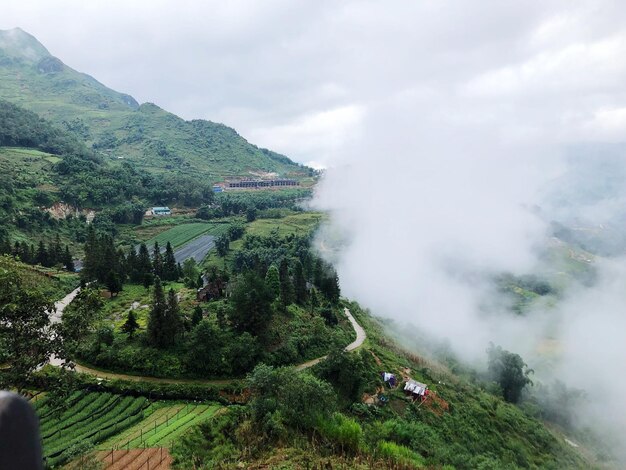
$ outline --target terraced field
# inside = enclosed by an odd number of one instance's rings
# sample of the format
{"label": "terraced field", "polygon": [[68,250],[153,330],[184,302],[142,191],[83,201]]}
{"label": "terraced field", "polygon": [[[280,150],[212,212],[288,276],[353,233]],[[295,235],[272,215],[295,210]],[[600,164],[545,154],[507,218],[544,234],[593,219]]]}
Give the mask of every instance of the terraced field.
{"label": "terraced field", "polygon": [[144,418],[144,413],[149,404],[148,400],[144,397],[134,397],[94,392],[76,392],[68,398],[66,408],[59,412],[54,410],[46,396],[33,404],[40,419],[40,429],[43,442],[44,456],[49,466],[56,466],[71,458],[73,447],[84,445],[88,442],[98,444],[139,422]]}
{"label": "terraced field", "polygon": [[153,411],[143,420],[119,434],[102,443],[98,447],[101,451],[116,449],[126,449],[150,447],[169,447],[173,441],[179,437],[192,426],[210,418],[222,408],[218,405],[212,404],[191,404],[161,405],[154,405]]}

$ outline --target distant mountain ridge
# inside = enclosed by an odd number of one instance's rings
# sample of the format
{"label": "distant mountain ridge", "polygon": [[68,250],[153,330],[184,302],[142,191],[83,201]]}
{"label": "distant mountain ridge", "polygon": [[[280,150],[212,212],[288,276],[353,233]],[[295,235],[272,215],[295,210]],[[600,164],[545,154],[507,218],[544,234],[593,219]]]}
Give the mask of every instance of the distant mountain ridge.
{"label": "distant mountain ridge", "polygon": [[112,160],[127,159],[138,167],[154,173],[174,170],[186,174],[196,174],[216,181],[227,177],[248,175],[252,172],[271,172],[286,176],[298,177],[310,175],[311,169],[295,163],[283,155],[250,144],[233,129],[224,125],[204,120],[186,121],[151,103],[139,104],[132,96],[109,89],[92,77],[74,70],[55,57],[33,36],[19,28],[0,31],[0,97],[35,112],[49,120],[70,130],[101,154],[109,156]]}

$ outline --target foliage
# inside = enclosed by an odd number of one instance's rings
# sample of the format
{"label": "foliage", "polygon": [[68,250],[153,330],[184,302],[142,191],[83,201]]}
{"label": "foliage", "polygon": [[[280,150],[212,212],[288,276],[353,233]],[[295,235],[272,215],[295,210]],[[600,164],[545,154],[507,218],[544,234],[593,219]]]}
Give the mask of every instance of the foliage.
{"label": "foliage", "polygon": [[239,277],[230,299],[232,306],[230,317],[232,323],[237,330],[241,332],[247,332],[253,335],[261,335],[271,320],[272,312],[270,306],[272,299],[272,293],[267,286],[262,278],[255,273],[251,271]]}
{"label": "foliage", "polygon": [[83,288],[69,305],[64,309],[60,328],[61,334],[65,342],[66,350],[71,353],[75,351],[80,340],[93,329],[98,314],[103,305],[103,301],[97,290],[89,288]]}
{"label": "foliage", "polygon": [[128,313],[127,318],[125,322],[122,326],[122,331],[128,334],[130,339],[132,339],[135,333],[139,329],[139,325],[137,322],[135,311],[131,310]]}
{"label": "foliage", "polygon": [[335,398],[330,384],[319,379],[305,372],[298,373],[289,368],[276,368],[262,364],[256,367],[246,380],[253,398],[249,404],[253,420],[260,424],[270,417],[272,413],[279,412],[287,426],[302,430],[311,429],[321,420],[327,419],[336,406]]}
{"label": "foliage", "polygon": [[325,438],[330,441],[331,445],[341,450],[341,453],[347,452],[354,454],[360,450],[364,438],[363,431],[360,425],[355,419],[347,417],[340,413],[336,412],[329,418],[320,420],[316,428],[319,433]]}
{"label": "foliage", "polygon": [[418,467],[422,467],[424,464],[424,459],[417,453],[404,446],[388,441],[380,441],[376,450],[379,457],[391,464],[398,464]]}
{"label": "foliage", "polygon": [[153,296],[153,304],[149,315],[148,326],[148,339],[150,344],[158,348],[166,348],[171,346],[175,343],[181,328],[180,312],[175,292],[171,288],[166,301],[160,278],[156,275],[155,280]]}
{"label": "foliage", "polygon": [[47,362],[51,354],[61,354],[63,346],[62,338],[57,334],[56,329],[51,323],[48,312],[55,310],[51,300],[36,290],[23,288],[21,279],[15,271],[10,271],[0,268],[0,345],[2,345],[2,359],[7,363],[8,368],[0,377],[0,384],[3,388],[14,387],[21,391],[35,370]]}
{"label": "foliage", "polygon": [[358,402],[367,386],[376,376],[373,360],[370,354],[361,352],[349,353],[342,350],[334,350],[318,367],[318,371],[320,377],[332,384],[341,399],[349,403]]}
{"label": "foliage", "polygon": [[533,371],[528,369],[527,366],[519,355],[507,351],[498,346],[491,344],[487,351],[488,357],[488,368],[490,376],[501,386],[504,398],[507,402],[516,403],[520,400],[521,393],[525,386],[532,383],[529,376]]}

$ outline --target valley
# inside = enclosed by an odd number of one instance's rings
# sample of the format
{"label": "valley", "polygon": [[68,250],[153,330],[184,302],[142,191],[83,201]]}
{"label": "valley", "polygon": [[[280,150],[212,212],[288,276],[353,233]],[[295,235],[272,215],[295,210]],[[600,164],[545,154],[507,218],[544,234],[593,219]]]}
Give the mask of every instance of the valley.
{"label": "valley", "polygon": [[[393,225],[378,222],[398,208],[377,203],[396,188],[371,188],[358,198],[366,213],[337,229],[338,211],[323,208],[318,195],[329,184],[320,173],[281,154],[254,145],[228,126],[201,119],[185,120],[151,103],[141,103],[66,65],[34,37],[20,29],[0,31],[0,385],[27,398],[38,416],[45,468],[106,469],[284,468],[427,469],[618,468],[618,459],[591,431],[575,426],[570,412],[587,398],[581,390],[538,378],[519,353],[485,340],[481,362],[471,360],[448,339],[431,334],[427,324],[397,320],[428,307],[436,296],[461,311],[465,305],[447,301],[468,293],[451,282],[440,288],[439,271],[423,283],[433,289],[421,298],[412,276],[427,268],[414,262],[421,230],[401,229],[416,214],[402,209]],[[537,243],[538,261],[528,272],[516,273],[501,266],[479,269],[463,263],[470,250],[445,252],[446,272],[470,290],[481,314],[516,325],[538,312],[552,314],[562,305],[573,286],[594,286],[603,257],[595,252],[603,231],[581,232],[546,217],[551,230]],[[525,342],[535,346],[537,373],[549,373],[561,350],[550,317]],[[457,330],[456,317],[434,307],[428,320]],[[364,291],[382,309],[372,310],[345,294]],[[392,271],[379,260],[393,257],[405,267]],[[346,252],[356,261],[346,268]],[[357,233],[370,244],[355,243]],[[382,259],[368,256],[384,249]],[[345,283],[339,272],[354,276]],[[394,320],[379,313],[394,312]]]}

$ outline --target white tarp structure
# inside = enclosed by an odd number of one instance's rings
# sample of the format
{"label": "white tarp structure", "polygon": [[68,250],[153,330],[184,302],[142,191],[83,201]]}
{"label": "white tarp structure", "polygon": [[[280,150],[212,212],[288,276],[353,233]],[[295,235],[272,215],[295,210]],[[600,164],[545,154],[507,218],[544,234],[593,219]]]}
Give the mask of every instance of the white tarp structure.
{"label": "white tarp structure", "polygon": [[412,393],[414,395],[420,396],[424,396],[425,393],[427,389],[427,385],[418,382],[413,380],[408,380],[410,381],[407,381],[404,387],[404,391]]}

